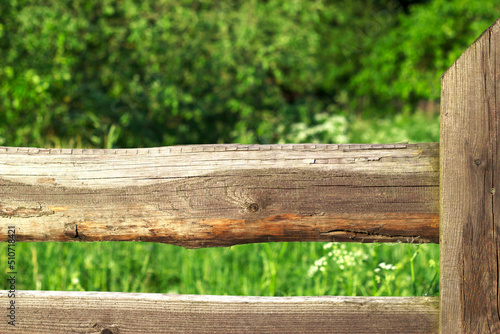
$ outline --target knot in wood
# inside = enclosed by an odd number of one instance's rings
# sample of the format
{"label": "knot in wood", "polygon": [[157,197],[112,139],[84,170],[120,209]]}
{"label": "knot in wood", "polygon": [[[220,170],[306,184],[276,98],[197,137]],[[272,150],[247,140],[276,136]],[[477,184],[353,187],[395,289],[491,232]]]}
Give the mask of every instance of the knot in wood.
{"label": "knot in wood", "polygon": [[479,166],[481,164],[481,160],[479,159],[475,159],[474,162],[476,166]]}
{"label": "knot in wood", "polygon": [[259,205],[257,203],[253,203],[249,205],[248,208],[249,211],[254,213],[258,211],[259,209]]}

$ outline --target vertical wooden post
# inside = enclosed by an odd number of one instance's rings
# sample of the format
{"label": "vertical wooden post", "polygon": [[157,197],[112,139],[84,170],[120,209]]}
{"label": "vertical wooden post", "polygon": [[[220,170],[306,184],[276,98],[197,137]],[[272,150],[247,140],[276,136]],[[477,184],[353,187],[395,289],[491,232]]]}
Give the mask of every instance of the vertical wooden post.
{"label": "vertical wooden post", "polygon": [[441,333],[500,333],[499,289],[500,177],[499,153],[500,143],[500,20],[498,20],[475,41],[442,77],[440,153],[441,193],[440,252],[441,269],[440,274],[440,286],[441,312],[440,319]]}

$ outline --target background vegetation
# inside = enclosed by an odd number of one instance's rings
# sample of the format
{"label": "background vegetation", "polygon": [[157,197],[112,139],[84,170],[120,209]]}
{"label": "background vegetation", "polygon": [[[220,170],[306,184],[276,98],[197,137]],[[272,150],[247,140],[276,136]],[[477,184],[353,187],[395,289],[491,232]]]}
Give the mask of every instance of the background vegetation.
{"label": "background vegetation", "polygon": [[[0,2],[0,145],[60,147],[145,147],[182,144],[225,143],[345,142],[438,141],[440,76],[478,35],[493,22],[500,7],[499,0],[468,1],[462,0],[403,1],[389,0],[352,1],[298,0],[195,1],[191,0],[105,0],[97,2],[85,0],[6,0]],[[107,243],[61,244],[20,244],[19,262],[22,279],[18,284],[20,289],[91,290],[259,295],[417,295],[438,293],[438,247],[434,245],[356,245],[293,243],[239,246],[230,248],[188,251],[173,246],[142,243]]]}

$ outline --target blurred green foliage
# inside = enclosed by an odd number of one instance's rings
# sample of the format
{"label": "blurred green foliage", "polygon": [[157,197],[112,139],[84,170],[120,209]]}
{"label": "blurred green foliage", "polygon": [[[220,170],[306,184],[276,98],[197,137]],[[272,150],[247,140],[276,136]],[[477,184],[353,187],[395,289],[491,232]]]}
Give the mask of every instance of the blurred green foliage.
{"label": "blurred green foliage", "polygon": [[[366,136],[350,135],[362,117],[389,116],[403,110],[411,117],[416,110],[436,111],[439,94],[439,77],[477,36],[493,22],[500,7],[498,0],[475,2],[462,0],[406,1],[384,0],[357,1],[295,0],[202,1],[188,0],[105,0],[97,2],[85,0],[5,0],[0,3],[0,145],[19,146],[112,147],[137,147],[197,143],[272,143],[312,138],[316,141],[325,142],[365,140]],[[301,131],[307,128],[314,132],[304,136]],[[345,130],[330,130],[338,126]]]}

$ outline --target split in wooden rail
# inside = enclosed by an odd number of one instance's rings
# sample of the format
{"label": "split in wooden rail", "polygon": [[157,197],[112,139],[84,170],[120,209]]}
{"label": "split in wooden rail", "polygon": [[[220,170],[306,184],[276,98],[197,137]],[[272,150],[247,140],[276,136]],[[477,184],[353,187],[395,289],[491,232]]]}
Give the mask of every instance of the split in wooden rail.
{"label": "split in wooden rail", "polygon": [[[18,298],[22,303],[17,312],[16,334],[73,333],[222,333],[370,333],[438,333],[439,302],[437,297],[255,297],[176,295],[140,293],[27,291],[20,291]],[[0,291],[0,304],[8,305],[7,291]],[[11,330],[6,321],[0,321],[0,332],[6,333]]]}
{"label": "split in wooden rail", "polygon": [[412,242],[438,242],[439,198],[439,148],[437,143],[420,144],[276,145],[202,145],[139,149],[96,150],[90,149],[49,149],[0,147],[0,240],[5,240],[7,225],[16,225],[18,241],[147,241],[175,244],[190,248],[233,245],[256,242],[299,241]]}

